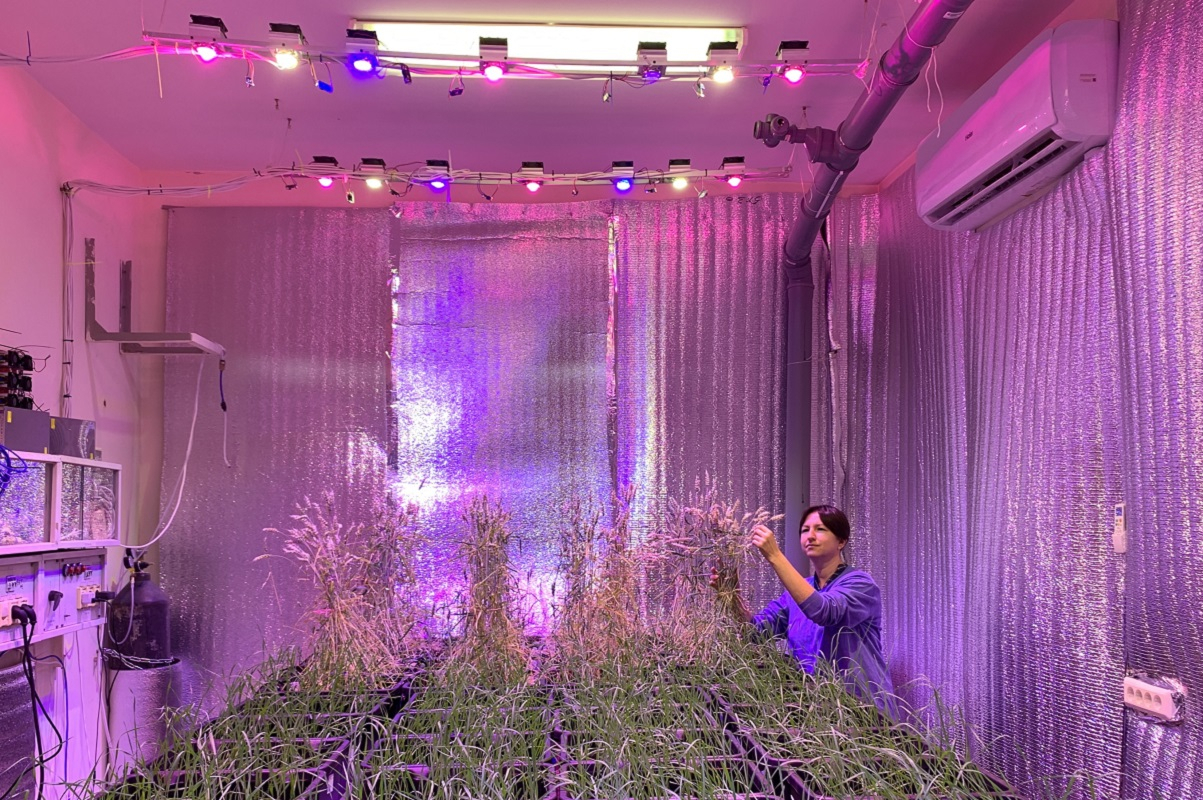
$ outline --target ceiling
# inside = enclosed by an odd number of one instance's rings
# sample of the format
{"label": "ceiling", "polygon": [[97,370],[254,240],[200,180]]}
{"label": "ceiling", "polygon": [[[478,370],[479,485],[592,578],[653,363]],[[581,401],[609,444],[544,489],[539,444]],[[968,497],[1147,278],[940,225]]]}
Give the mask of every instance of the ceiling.
{"label": "ceiling", "polygon": [[[245,63],[232,59],[202,66],[192,55],[8,67],[26,70],[95,132],[140,168],[152,171],[241,171],[308,161],[314,155],[332,155],[346,166],[372,156],[392,164],[448,157],[456,169],[512,172],[525,160],[543,161],[550,172],[604,171],[614,160],[633,160],[637,168],[664,168],[670,158],[690,158],[695,168],[717,168],[724,157],[743,155],[750,168],[783,166],[791,156],[788,145],[771,150],[751,137],[752,123],[771,111],[811,125],[838,126],[863,88],[855,77],[811,77],[796,87],[776,79],[765,89],[755,77],[709,88],[699,100],[690,81],[663,82],[640,89],[618,84],[612,103],[602,103],[602,81],[504,80],[495,86],[470,78],[463,96],[449,98],[447,78],[416,78],[410,86],[395,77],[357,82],[336,71],[334,93],[316,91],[306,69],[285,73],[260,64],[253,89],[245,86]],[[813,59],[861,60],[871,47],[874,59],[894,40],[917,6],[915,0],[670,0],[658,3],[611,0],[606,6],[550,0],[518,0],[501,9],[485,1],[384,3],[377,0],[64,0],[20,0],[6,4],[0,52],[24,57],[28,35],[34,57],[92,55],[142,45],[142,28],[187,36],[191,12],[222,17],[232,39],[266,41],[269,22],[296,22],[315,46],[339,44],[351,19],[474,21],[710,24],[747,28],[744,62],[771,63],[781,39],[808,39]],[[852,187],[876,187],[912,156],[919,141],[958,104],[1070,5],[1070,0],[977,0],[938,52],[934,68],[907,93],[848,182]],[[794,175],[806,174],[800,156]]]}

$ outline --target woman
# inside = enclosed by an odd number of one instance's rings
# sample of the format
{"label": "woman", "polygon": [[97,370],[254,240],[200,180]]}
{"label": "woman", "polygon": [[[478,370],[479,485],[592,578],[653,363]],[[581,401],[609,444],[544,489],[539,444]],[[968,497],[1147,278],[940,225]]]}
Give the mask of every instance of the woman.
{"label": "woman", "polygon": [[[881,597],[879,588],[867,572],[850,567],[842,558],[851,533],[847,515],[832,505],[816,505],[803,511],[800,533],[802,548],[812,565],[812,578],[804,578],[787,560],[770,529],[758,524],[751,530],[752,541],[775,570],[786,591],[754,617],[740,598],[741,616],[759,630],[778,638],[785,638],[798,661],[809,673],[814,671],[818,658],[831,662],[843,676],[850,692],[866,700],[871,699],[884,712],[896,718],[892,685],[881,648]],[[712,569],[711,584],[717,586],[720,576]]]}

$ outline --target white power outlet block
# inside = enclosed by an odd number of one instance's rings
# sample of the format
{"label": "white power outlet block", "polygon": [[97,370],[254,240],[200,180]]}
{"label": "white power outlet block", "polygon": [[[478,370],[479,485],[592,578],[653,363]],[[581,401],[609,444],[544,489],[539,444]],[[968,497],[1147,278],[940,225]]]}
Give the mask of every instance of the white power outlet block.
{"label": "white power outlet block", "polygon": [[77,610],[81,610],[93,607],[96,603],[95,598],[95,594],[100,591],[100,584],[86,584],[77,588]]}
{"label": "white power outlet block", "polygon": [[1124,680],[1124,703],[1129,708],[1169,722],[1179,717],[1180,709],[1173,690],[1150,683],[1128,675]]}
{"label": "white power outlet block", "polygon": [[6,595],[0,601],[0,627],[7,627],[17,624],[12,617],[12,609],[17,606],[22,605],[31,605],[30,599],[20,595]]}

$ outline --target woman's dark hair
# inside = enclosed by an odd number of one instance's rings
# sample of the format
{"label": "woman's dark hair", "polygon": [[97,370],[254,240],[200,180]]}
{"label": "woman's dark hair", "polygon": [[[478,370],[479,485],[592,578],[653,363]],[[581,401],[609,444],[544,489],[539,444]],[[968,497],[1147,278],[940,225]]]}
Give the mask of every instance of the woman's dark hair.
{"label": "woman's dark hair", "polygon": [[841,542],[846,543],[850,537],[850,523],[844,512],[835,506],[824,504],[809,506],[801,515],[799,526],[799,535],[801,535],[801,526],[812,513],[817,513],[823,523],[836,537]]}

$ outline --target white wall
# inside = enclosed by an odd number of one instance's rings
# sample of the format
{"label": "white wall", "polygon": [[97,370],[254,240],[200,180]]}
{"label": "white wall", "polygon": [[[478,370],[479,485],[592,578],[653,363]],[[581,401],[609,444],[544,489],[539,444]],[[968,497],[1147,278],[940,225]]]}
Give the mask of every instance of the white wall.
{"label": "white wall", "polygon": [[[60,416],[65,406],[61,395],[64,289],[62,183],[81,178],[136,186],[142,179],[139,170],[89,130],[51,95],[20,69],[0,69],[0,144],[6,157],[0,192],[0,327],[19,332],[0,331],[0,343],[28,348],[35,357],[49,356],[44,369],[34,376],[34,399],[43,409]],[[70,415],[97,421],[97,445],[106,460],[124,465],[123,534],[144,537],[157,518],[162,445],[161,358],[120,355],[115,344],[87,343],[83,330],[83,238],[96,238],[98,314],[105,327],[117,328],[119,263],[132,260],[134,293],[133,328],[161,329],[163,314],[163,213],[147,199],[118,197],[81,191],[74,198],[73,262],[67,267],[75,285],[72,306],[75,348]]]}
{"label": "white wall", "polygon": [[[61,396],[64,290],[62,182],[83,178],[121,184],[141,184],[139,171],[87,128],[52,96],[19,69],[0,69],[0,143],[5,163],[0,191],[0,329],[0,343],[25,349],[39,359],[48,356],[43,369],[34,375],[33,398],[45,410],[60,416],[66,407]],[[121,356],[116,344],[88,343],[83,330],[84,289],[83,238],[96,239],[98,313],[105,327],[117,328],[119,262],[133,261],[133,328],[161,330],[163,315],[163,212],[148,200],[80,192],[73,200],[74,218],[73,256],[66,268],[75,283],[70,308],[75,330],[74,372],[69,415],[97,421],[97,445],[104,459],[123,465],[122,534],[126,542],[146,538],[157,520],[162,449],[162,358],[152,356]],[[71,716],[67,766],[57,757],[47,768],[52,780],[81,780],[99,759],[104,726],[96,700],[100,695],[96,634],[91,630],[47,642],[40,650],[63,655],[67,675],[50,666],[39,667],[39,692],[62,730],[67,706],[63,680],[69,685]],[[110,550],[109,588],[119,575],[120,553]],[[48,797],[59,791],[50,786]]]}

